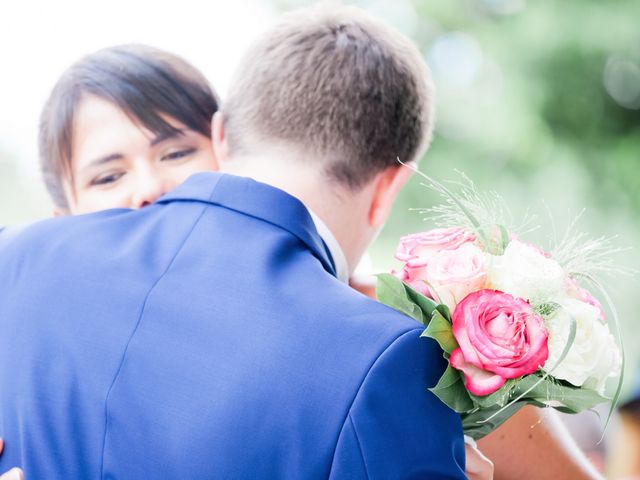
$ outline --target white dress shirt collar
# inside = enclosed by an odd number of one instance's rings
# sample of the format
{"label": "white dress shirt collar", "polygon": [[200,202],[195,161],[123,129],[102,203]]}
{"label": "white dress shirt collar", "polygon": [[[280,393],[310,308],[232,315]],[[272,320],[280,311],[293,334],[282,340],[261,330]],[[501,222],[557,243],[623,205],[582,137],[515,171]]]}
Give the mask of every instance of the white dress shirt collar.
{"label": "white dress shirt collar", "polygon": [[336,271],[336,275],[339,280],[347,284],[349,280],[349,269],[347,261],[343,251],[337,240],[329,228],[315,213],[308,209],[317,231],[328,248],[333,260]]}

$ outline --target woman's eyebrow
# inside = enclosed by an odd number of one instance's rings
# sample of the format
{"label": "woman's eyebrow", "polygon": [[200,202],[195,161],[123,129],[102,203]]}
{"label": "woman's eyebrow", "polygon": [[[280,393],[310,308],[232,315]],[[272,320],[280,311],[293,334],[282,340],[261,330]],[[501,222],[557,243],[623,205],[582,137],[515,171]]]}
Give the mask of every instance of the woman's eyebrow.
{"label": "woman's eyebrow", "polygon": [[86,170],[90,168],[108,163],[114,161],[122,159],[123,155],[120,153],[113,153],[93,160],[81,169]]}
{"label": "woman's eyebrow", "polygon": [[173,129],[173,130],[166,132],[161,133],[154,138],[150,143],[151,148],[152,147],[164,141],[184,135],[184,129]]}

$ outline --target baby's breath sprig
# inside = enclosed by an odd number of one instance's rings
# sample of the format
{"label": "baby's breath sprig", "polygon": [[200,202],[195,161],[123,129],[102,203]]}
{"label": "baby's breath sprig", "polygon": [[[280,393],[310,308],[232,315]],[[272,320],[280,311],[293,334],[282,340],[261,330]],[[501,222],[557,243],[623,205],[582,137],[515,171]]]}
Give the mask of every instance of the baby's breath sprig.
{"label": "baby's breath sprig", "polygon": [[614,244],[618,236],[603,236],[596,238],[590,238],[588,234],[578,229],[578,224],[585,211],[584,209],[570,221],[562,238],[556,241],[556,245],[551,248],[550,255],[573,277],[590,277],[597,278],[604,274],[614,274],[633,275],[638,273],[634,270],[616,265],[613,259],[617,254],[625,252],[630,248],[619,247]]}
{"label": "baby's breath sprig", "polygon": [[502,245],[509,242],[496,241],[496,231],[499,238],[504,231],[512,232],[521,235],[539,228],[534,224],[536,217],[528,214],[524,216],[524,221],[519,225],[514,225],[513,218],[505,200],[495,191],[480,192],[472,180],[462,172],[455,170],[461,180],[445,182],[455,189],[455,193],[447,186],[420,171],[412,164],[407,164],[398,159],[399,163],[413,170],[425,180],[422,185],[438,193],[445,200],[441,204],[425,208],[417,208],[411,209],[424,215],[424,219],[433,221],[435,225],[442,228],[461,227],[475,233],[479,240],[489,251],[493,251],[495,243]]}

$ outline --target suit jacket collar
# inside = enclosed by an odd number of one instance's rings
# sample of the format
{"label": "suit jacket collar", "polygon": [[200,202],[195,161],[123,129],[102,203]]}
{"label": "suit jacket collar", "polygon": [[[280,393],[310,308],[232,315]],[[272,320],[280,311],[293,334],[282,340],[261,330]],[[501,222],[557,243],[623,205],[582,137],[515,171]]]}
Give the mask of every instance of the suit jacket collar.
{"label": "suit jacket collar", "polygon": [[217,205],[263,220],[286,230],[301,240],[320,261],[325,269],[336,277],[336,271],[330,253],[317,231],[308,210],[300,200],[281,190],[266,184],[248,178],[213,172],[194,174],[174,190],[159,199],[157,203],[167,203],[175,201],[198,201]]}
{"label": "suit jacket collar", "polygon": [[349,282],[349,269],[347,261],[341,246],[329,228],[319,216],[314,213],[311,209],[307,208],[308,211],[314,223],[315,228],[327,249],[328,251],[336,271],[336,277],[342,282],[348,284]]}

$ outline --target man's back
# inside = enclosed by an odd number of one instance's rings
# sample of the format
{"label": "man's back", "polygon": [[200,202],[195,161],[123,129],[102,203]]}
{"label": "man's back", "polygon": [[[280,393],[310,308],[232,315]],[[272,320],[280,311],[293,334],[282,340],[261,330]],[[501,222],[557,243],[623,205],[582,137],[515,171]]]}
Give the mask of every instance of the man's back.
{"label": "man's back", "polygon": [[463,452],[459,419],[426,390],[440,375],[443,361],[429,340],[419,339],[418,324],[350,290],[331,275],[332,265],[303,205],[279,190],[238,177],[203,174],[194,177],[165,200],[140,212],[112,211],[88,217],[38,224],[0,247],[0,435],[7,439],[7,450],[0,466],[23,465],[28,478],[403,478],[422,475],[431,478],[463,478]]}

